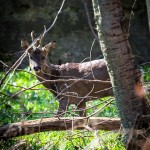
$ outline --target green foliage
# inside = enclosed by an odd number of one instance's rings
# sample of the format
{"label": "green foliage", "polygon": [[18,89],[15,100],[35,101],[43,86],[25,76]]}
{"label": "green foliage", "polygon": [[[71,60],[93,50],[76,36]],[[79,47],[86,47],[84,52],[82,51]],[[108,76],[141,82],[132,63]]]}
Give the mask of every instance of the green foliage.
{"label": "green foliage", "polygon": [[146,92],[146,96],[149,101],[150,101],[150,63],[149,63],[147,64],[146,64],[142,66],[143,76],[143,84],[145,88]]}
{"label": "green foliage", "polygon": [[94,150],[94,149],[98,150],[102,150],[106,149],[111,150],[126,150],[123,148],[123,144],[121,140],[122,138],[120,134],[116,133],[101,131],[94,131],[90,132],[86,131],[82,130],[84,131],[63,131],[59,132],[59,131],[52,132],[48,132],[40,133],[32,135],[20,137],[17,139],[22,140],[27,142],[27,145],[28,147],[30,142],[30,149],[39,149],[58,150],[76,150],[76,149],[80,150],[85,149]]}
{"label": "green foliage", "polygon": [[10,139],[6,140],[2,141],[4,140],[0,140],[0,149],[3,150],[9,150],[12,145],[16,144],[17,140],[15,139]]}
{"label": "green foliage", "polygon": [[117,117],[119,116],[118,113],[116,106],[116,105],[115,101],[111,102],[107,107],[101,110],[102,107],[107,103],[110,98],[111,97],[105,97],[101,99],[96,101],[91,101],[87,103],[87,107],[90,106],[97,106],[92,108],[92,109],[87,110],[87,115],[88,115],[92,114],[98,110],[100,110],[99,112],[94,115],[94,116],[101,117]]}
{"label": "green foliage", "polygon": [[[1,113],[0,120],[1,120],[0,124],[5,124],[20,121],[23,119],[34,119],[44,117],[50,117],[54,116],[54,112],[56,112],[58,107],[58,103],[50,92],[41,85],[35,86],[33,86],[39,83],[39,82],[34,75],[28,72],[29,68],[28,68],[23,71],[18,71],[13,74],[14,73],[11,73],[6,81],[8,81],[8,83],[4,84],[4,88],[2,88],[0,98],[0,105],[1,103],[0,112]],[[102,116],[111,117],[118,116],[118,114],[114,102],[100,112],[95,115],[98,116]],[[97,106],[87,110],[87,114],[89,115],[93,113],[104,105],[108,98],[103,98],[103,99],[96,101],[92,101],[87,103],[87,106],[92,106],[97,105]],[[66,116],[78,115],[79,114],[70,110],[75,110],[76,110],[76,107],[72,106],[71,105],[69,109],[70,111]],[[32,87],[34,88],[26,90],[26,88],[29,88]],[[2,78],[3,74],[4,73],[1,73],[0,75]]]}
{"label": "green foliage", "polygon": [[[24,120],[35,119],[45,117],[53,117],[55,112],[56,112],[58,107],[58,103],[50,92],[41,85],[33,86],[39,83],[35,76],[28,72],[29,68],[27,68],[23,71],[16,71],[15,74],[11,73],[5,83],[0,91],[0,125],[15,122],[21,121],[23,118]],[[83,149],[96,150],[102,150],[106,149],[111,150],[124,150],[123,144],[121,140],[122,139],[120,134],[116,133],[101,131],[96,131],[88,132],[83,130],[81,131],[73,131],[45,132],[11,139],[7,141],[0,141],[0,149],[7,149],[14,145],[20,141],[25,141],[28,148],[26,149],[38,149],[61,150],[74,150],[78,149],[79,150]],[[87,103],[87,107],[92,107],[87,110],[87,115],[95,114],[93,116],[112,117],[118,117],[118,113],[116,107],[115,101],[111,102],[105,109],[101,109],[108,101],[111,97],[106,97],[96,101],[91,101]],[[143,66],[144,74],[144,84],[149,87],[150,77],[150,67]],[[69,112],[66,116],[78,115],[72,110],[76,110],[76,106],[70,106]],[[0,78],[5,75],[2,73],[0,73]],[[101,110],[98,113],[94,114],[97,110]],[[25,90],[30,87],[33,87],[27,90]]]}
{"label": "green foliage", "polygon": [[[10,81],[6,84],[2,86],[4,86],[0,92],[1,92],[0,97],[0,105],[1,103],[0,112],[1,113],[0,120],[1,120],[0,124],[5,124],[13,122],[20,121],[23,119],[34,119],[42,117],[49,117],[53,116],[53,112],[57,110],[58,104],[58,102],[56,101],[51,93],[41,85],[34,87],[33,86],[39,83],[33,75],[26,72],[24,72],[28,70],[27,68],[25,71],[18,71],[13,74],[10,74],[7,81]],[[33,87],[33,88],[34,89],[25,90],[25,89],[30,87]],[[4,73],[1,73],[0,75],[2,78],[3,74]]]}
{"label": "green foliage", "polygon": [[144,82],[150,82],[150,64],[147,64],[142,66],[143,76]]}

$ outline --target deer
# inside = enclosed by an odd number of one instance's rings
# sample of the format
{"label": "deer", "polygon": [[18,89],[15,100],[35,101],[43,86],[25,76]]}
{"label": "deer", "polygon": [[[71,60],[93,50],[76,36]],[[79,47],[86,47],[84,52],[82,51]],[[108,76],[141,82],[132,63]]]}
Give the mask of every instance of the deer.
{"label": "deer", "polygon": [[58,101],[59,103],[59,107],[56,116],[63,116],[68,109],[69,106],[73,104],[76,105],[77,109],[79,112],[79,116],[82,116],[80,117],[86,116],[86,102],[88,101],[95,100],[108,96],[113,96],[112,86],[110,80],[107,68],[106,61],[103,59],[95,60],[87,62],[77,63],[71,63],[61,64],[59,65],[50,63],[48,56],[56,47],[56,43],[57,42],[53,41],[44,46],[41,46],[40,42],[36,42],[33,46],[29,48],[29,42],[25,40],[20,42],[23,49],[28,49],[29,63],[31,70],[33,70],[36,76],[36,77],[43,85],[45,87],[53,94]]}

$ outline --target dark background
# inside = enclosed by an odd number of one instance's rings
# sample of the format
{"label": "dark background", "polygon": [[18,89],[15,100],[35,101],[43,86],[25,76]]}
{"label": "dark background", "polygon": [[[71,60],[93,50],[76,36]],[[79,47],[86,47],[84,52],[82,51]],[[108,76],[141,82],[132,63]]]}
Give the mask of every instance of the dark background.
{"label": "dark background", "polygon": [[[0,17],[1,15],[0,24],[0,60],[6,62],[11,66],[23,52],[20,46],[21,39],[27,39],[31,42],[30,32],[34,30],[35,36],[39,36],[44,30],[44,24],[48,28],[53,21],[60,6],[62,1],[58,0],[0,0]],[[89,27],[85,10],[83,5],[82,0],[66,0],[65,4],[61,13],[59,16],[57,21],[53,28],[46,35],[44,39],[43,44],[47,43],[54,40],[57,41],[57,47],[50,56],[51,61],[57,64],[60,59],[62,63],[69,62],[80,62],[84,59],[90,56],[90,51],[91,47],[94,37]],[[133,10],[134,15],[132,15],[131,21],[129,41],[137,63],[139,64],[150,61],[150,36],[148,26],[148,20],[146,6],[146,2],[142,0],[137,0]],[[125,20],[127,31],[129,23],[133,1],[129,0],[121,0],[122,4],[125,14]],[[102,58],[100,48],[97,42],[94,45],[92,53],[92,59]],[[93,14],[93,10],[91,0],[88,0],[88,7],[94,30],[95,26]],[[28,61],[23,61],[20,67],[24,67],[28,65]],[[2,70],[4,66],[0,65],[0,69]]]}

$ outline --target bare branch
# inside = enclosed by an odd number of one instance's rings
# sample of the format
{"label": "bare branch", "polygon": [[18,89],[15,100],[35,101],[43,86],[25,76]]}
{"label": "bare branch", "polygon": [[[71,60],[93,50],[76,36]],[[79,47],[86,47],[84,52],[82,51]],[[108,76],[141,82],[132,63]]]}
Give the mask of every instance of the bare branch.
{"label": "bare branch", "polygon": [[71,117],[72,118],[60,118],[60,120],[56,118],[44,118],[36,120],[24,121],[16,123],[13,123],[9,125],[1,126],[0,129],[0,139],[6,139],[14,137],[26,135],[40,132],[49,131],[72,130],[78,129],[76,130],[89,129],[86,127],[88,127],[92,130],[119,130],[120,126],[120,119],[116,118],[110,118],[100,117],[102,118],[93,117],[88,119],[80,117],[75,118]]}
{"label": "bare branch", "polygon": [[[28,48],[22,55],[15,63],[6,73],[4,77],[0,80],[0,87],[1,87],[7,77],[12,70],[13,70],[13,73],[16,69],[21,63],[27,54],[27,50],[30,48]],[[6,84],[0,89],[2,90],[6,85]],[[9,78],[6,83],[8,83],[10,79],[11,78]]]}
{"label": "bare branch", "polygon": [[86,117],[88,118],[93,116],[101,111],[109,105],[114,99],[111,98],[110,101],[109,101],[102,107],[96,111],[92,114]]}
{"label": "bare branch", "polygon": [[97,41],[99,44],[99,40],[98,37],[94,31],[92,25],[89,13],[86,2],[84,1],[86,0],[82,0],[82,1],[84,5],[87,17],[89,26],[94,37]]}
{"label": "bare branch", "polygon": [[41,39],[44,37],[47,32],[49,32],[56,22],[57,19],[59,15],[60,14],[65,2],[65,0],[63,0],[59,10],[56,15],[54,20],[50,27],[49,27],[47,30],[45,25],[44,27],[44,31],[42,35],[41,34]]}
{"label": "bare branch", "polygon": [[137,1],[138,0],[134,0],[131,10],[129,21],[128,28],[128,33],[127,31],[128,35],[130,31],[131,21],[132,15],[134,15],[133,10],[134,7]]}
{"label": "bare branch", "polygon": [[[37,41],[44,37],[47,32],[50,31],[50,30],[54,25],[57,19],[59,14],[60,14],[64,4],[65,0],[63,0],[63,1],[59,10],[57,13],[57,14],[52,24],[46,31],[44,29],[44,33],[38,37],[33,41],[32,42],[30,45],[25,51],[22,55],[15,63],[6,73],[4,77],[0,80],[0,88],[2,86],[5,80],[12,70],[15,71],[16,69],[21,63],[27,54],[27,51],[33,46],[37,43]],[[5,86],[6,84],[0,89],[2,90]],[[8,79],[6,83],[8,83],[10,79]]]}

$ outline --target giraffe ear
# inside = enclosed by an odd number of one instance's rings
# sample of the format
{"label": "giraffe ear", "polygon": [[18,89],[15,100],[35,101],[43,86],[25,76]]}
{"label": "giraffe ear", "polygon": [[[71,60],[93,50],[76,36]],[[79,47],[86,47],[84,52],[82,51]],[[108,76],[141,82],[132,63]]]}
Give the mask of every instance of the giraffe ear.
{"label": "giraffe ear", "polygon": [[[28,41],[24,40],[21,40],[21,46],[25,51],[29,46],[29,45]],[[32,48],[31,48],[28,50],[29,54],[32,50]]]}
{"label": "giraffe ear", "polygon": [[51,42],[44,47],[43,46],[43,50],[47,52],[47,53],[51,52],[55,47],[56,49],[56,41],[52,41],[54,42]]}

